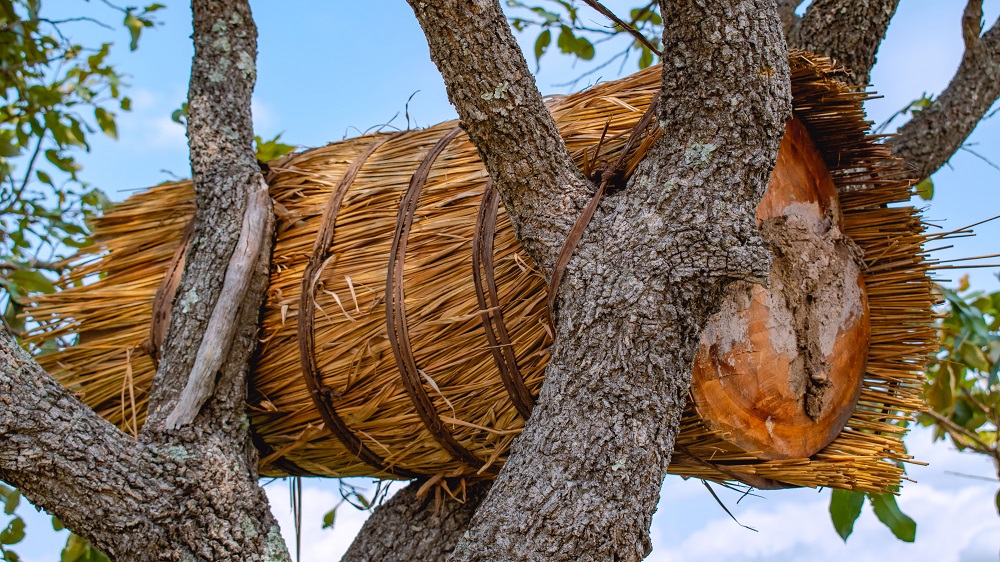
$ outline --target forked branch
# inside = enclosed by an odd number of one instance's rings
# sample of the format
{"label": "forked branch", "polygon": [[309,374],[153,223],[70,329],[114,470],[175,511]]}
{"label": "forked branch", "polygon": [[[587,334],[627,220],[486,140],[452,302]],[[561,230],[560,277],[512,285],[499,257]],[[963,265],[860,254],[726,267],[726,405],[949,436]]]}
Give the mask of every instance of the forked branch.
{"label": "forked branch", "polygon": [[529,68],[498,3],[493,0],[444,0],[433,2],[408,0],[428,40],[432,59],[442,73],[450,100],[457,110],[462,126],[478,149],[488,172],[495,182],[520,240],[528,252],[548,275],[575,218],[590,199],[594,188],[575,166],[535,83]]}
{"label": "forked branch", "polygon": [[[871,70],[875,63],[876,53],[898,4],[900,0],[815,0],[808,8],[804,16],[786,32],[789,46],[810,51],[830,57],[853,72],[852,84],[868,85]],[[797,2],[782,2],[788,6]]]}
{"label": "forked branch", "polygon": [[1000,96],[1000,19],[983,35],[982,0],[969,0],[962,18],[962,32],[966,49],[959,67],[948,86],[930,105],[916,114],[898,130],[898,136],[892,140],[894,153],[903,158],[914,171],[915,176],[922,179],[928,177],[946,163],[961,147],[970,134]]}

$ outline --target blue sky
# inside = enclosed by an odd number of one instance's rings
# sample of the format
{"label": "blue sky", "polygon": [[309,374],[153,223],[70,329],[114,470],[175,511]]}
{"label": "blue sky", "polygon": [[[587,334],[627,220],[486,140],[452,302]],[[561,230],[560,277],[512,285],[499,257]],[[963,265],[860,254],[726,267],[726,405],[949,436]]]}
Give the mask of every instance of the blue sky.
{"label": "blue sky", "polygon": [[[835,534],[826,511],[830,493],[805,490],[773,492],[735,504],[736,496],[720,494],[742,523],[759,529],[754,533],[734,525],[699,483],[668,477],[653,527],[654,551],[651,560],[881,560],[905,557],[909,560],[961,561],[996,560],[1000,545],[1000,520],[991,500],[999,484],[953,475],[959,473],[988,477],[996,473],[987,461],[957,453],[944,443],[930,444],[930,433],[920,430],[907,440],[912,452],[931,466],[911,468],[910,476],[919,482],[905,485],[899,504],[918,521],[917,544],[907,545],[895,540],[867,509],[846,546]],[[282,132],[284,141],[303,146],[315,146],[342,139],[396,117],[392,124],[405,129],[404,107],[409,96],[411,121],[424,126],[454,117],[437,70],[430,61],[424,38],[408,6],[401,0],[369,0],[365,2],[296,1],[251,1],[259,29],[259,71],[253,106],[256,131],[266,138]],[[80,158],[86,179],[121,200],[134,190],[188,173],[185,131],[168,117],[185,99],[191,57],[190,14],[186,3],[167,2],[169,8],[159,13],[165,26],[143,33],[139,51],[130,55],[124,30],[119,33],[114,60],[130,77],[134,111],[120,116],[118,141],[95,137],[92,152]],[[869,116],[878,123],[924,92],[937,93],[947,84],[962,55],[960,20],[963,0],[904,0],[879,53],[871,81],[884,98],[868,103]],[[1000,213],[1000,172],[964,150],[934,176],[936,196],[926,209],[926,219],[949,230]],[[303,562],[331,559],[346,547],[363,520],[362,514],[342,509],[334,531],[319,530],[320,517],[337,499],[333,484],[310,479],[305,484]],[[44,517],[29,516],[28,543],[17,550],[30,562],[56,560],[61,546]],[[565,93],[567,88],[557,86],[587,69],[551,53],[544,59],[537,80],[542,93]],[[944,259],[999,252],[1000,224],[977,227],[977,238],[954,240],[955,248],[939,254]],[[1000,164],[1000,115],[981,124],[969,140],[974,150]],[[99,3],[76,0],[49,0],[45,8],[74,14],[89,13],[110,20],[116,17]],[[287,534],[292,531],[286,486],[280,482],[268,486],[273,508]],[[974,287],[1000,290],[994,270],[970,270]],[[108,32],[80,24],[68,31],[86,42],[88,37],[106,38]],[[1000,1],[986,1],[987,23],[996,20]],[[616,79],[618,66],[611,65],[602,77]],[[521,36],[529,52],[534,35]],[[634,60],[626,63],[626,74],[635,70]],[[945,278],[956,279],[963,272],[950,272]],[[606,2],[614,9],[627,2]]]}

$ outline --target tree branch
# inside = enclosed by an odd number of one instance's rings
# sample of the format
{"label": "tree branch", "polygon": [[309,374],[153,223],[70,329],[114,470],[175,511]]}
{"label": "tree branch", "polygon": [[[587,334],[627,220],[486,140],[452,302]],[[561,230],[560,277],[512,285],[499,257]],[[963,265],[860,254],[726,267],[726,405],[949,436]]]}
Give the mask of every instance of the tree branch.
{"label": "tree branch", "polygon": [[[193,3],[195,51],[188,100],[188,134],[197,207],[195,231],[176,296],[151,397],[147,432],[178,424],[176,415],[168,420],[187,385],[208,384],[209,395],[217,372],[231,365],[237,378],[230,382],[239,387],[245,387],[245,367],[256,342],[253,337],[234,343],[229,354],[224,353],[231,337],[217,333],[221,328],[256,332],[259,307],[263,297],[263,283],[248,291],[249,275],[261,276],[261,268],[253,265],[269,259],[273,214],[254,151],[250,99],[255,80],[256,30],[246,0],[198,0]],[[244,395],[218,400],[221,425],[242,423]],[[253,241],[254,255],[241,255],[237,244]],[[246,226],[260,231],[244,233]],[[257,224],[265,216],[269,224]],[[203,345],[213,341],[213,349]],[[237,318],[238,309],[246,313]],[[214,362],[206,355],[216,355]]]}
{"label": "tree branch", "polygon": [[632,36],[637,41],[647,47],[650,51],[659,56],[662,56],[662,52],[658,49],[639,31],[634,26],[634,24],[625,22],[616,16],[612,11],[596,0],[582,0],[589,6],[612,21],[624,31]]}
{"label": "tree branch", "polygon": [[798,23],[793,26],[787,37],[789,46],[810,51],[830,57],[850,70],[853,74],[852,84],[868,85],[870,77],[870,72],[876,61],[876,53],[898,4],[899,0],[814,0]]}
{"label": "tree branch", "polygon": [[432,58],[443,75],[450,101],[457,109],[462,126],[478,149],[488,172],[495,182],[519,239],[547,276],[576,217],[591,198],[594,187],[575,166],[535,84],[534,79],[496,0],[459,1],[451,0],[432,2],[408,0],[428,40]]}
{"label": "tree branch", "polygon": [[952,438],[958,441],[962,441],[962,445],[982,454],[997,457],[997,449],[987,444],[980,439],[976,433],[953,422],[950,418],[946,417],[931,409],[927,409],[924,413],[933,418],[938,425],[947,431]]}
{"label": "tree branch", "polygon": [[920,179],[928,177],[940,168],[957,152],[1000,95],[1000,19],[982,36],[982,0],[970,0],[961,19],[966,49],[959,67],[948,86],[930,105],[917,113],[897,131],[898,135],[890,140],[895,155],[902,157]]}
{"label": "tree branch", "polygon": [[[38,507],[54,515],[115,560],[185,559],[242,560],[281,560],[284,547],[276,524],[260,535],[254,534],[246,504],[242,501],[226,509],[233,496],[218,487],[232,484],[218,478],[221,468],[232,468],[233,461],[210,449],[190,450],[179,444],[158,445],[138,442],[109,424],[48,375],[6,332],[0,330],[0,480],[13,484]],[[266,498],[251,498],[257,504],[267,510]]]}
{"label": "tree branch", "polygon": [[210,317],[188,380],[174,409],[168,416],[165,425],[167,429],[174,429],[193,422],[199,411],[214,389],[216,372],[220,369],[228,353],[238,327],[236,319],[239,308],[244,300],[255,272],[254,267],[265,244],[265,238],[270,236],[268,226],[271,221],[272,207],[267,186],[262,177],[258,177],[258,188],[249,197],[236,247],[227,265],[222,291]]}
{"label": "tree branch", "polygon": [[447,560],[491,486],[492,482],[483,482],[470,486],[466,491],[463,503],[440,495],[440,491],[420,497],[421,482],[415,482],[397,493],[384,504],[377,508],[362,528],[341,562],[381,562],[389,560],[417,560],[431,562]]}
{"label": "tree branch", "polygon": [[[639,560],[649,552],[648,529],[676,435],[690,381],[691,364],[701,327],[726,284],[734,278],[762,278],[768,271],[768,255],[755,227],[754,212],[772,168],[790,105],[789,73],[779,20],[772,0],[697,3],[661,1],[668,64],[664,66],[660,124],[664,132],[625,189],[603,198],[567,268],[558,297],[555,343],[539,400],[499,477],[454,551],[453,560]],[[540,96],[527,79],[527,67],[494,0],[413,2],[413,6],[457,110],[499,187],[520,237],[527,235],[548,267],[581,207],[551,177],[585,188],[568,161],[548,117],[540,114]],[[486,88],[498,81],[516,83],[519,88],[509,100]],[[526,117],[530,130],[522,131],[517,124]],[[534,187],[526,178],[543,180]]]}
{"label": "tree branch", "polygon": [[[257,478],[256,453],[251,444],[245,406],[248,364],[256,343],[259,310],[267,283],[273,214],[252,147],[250,99],[255,77],[256,31],[247,0],[196,0],[192,3],[195,51],[189,96],[189,141],[198,209],[196,234],[189,253],[150,401],[150,416],[137,441],[112,428],[51,379],[4,333],[0,348],[0,477],[22,489],[35,504],[45,508],[118,560],[151,560],[288,561],[288,553]],[[193,422],[175,430],[163,423],[177,403],[194,364],[200,360],[209,398],[189,401]],[[217,358],[206,362],[202,341],[208,341]],[[219,306],[223,286],[228,293]]]}
{"label": "tree branch", "polygon": [[779,16],[782,22],[782,26],[786,36],[799,24],[801,18],[795,13],[798,7],[805,0],[778,0],[777,3]]}
{"label": "tree branch", "polygon": [[156,496],[147,486],[158,475],[149,473],[146,456],[149,452],[83,405],[69,392],[47,375],[10,335],[0,330],[0,475],[0,479],[16,486],[37,506],[57,515],[71,528],[80,529],[90,527],[95,519],[100,519],[100,525],[92,529],[88,537],[103,550],[112,556],[136,550],[136,541],[142,542],[148,537],[154,541],[164,532],[149,521],[146,501]]}

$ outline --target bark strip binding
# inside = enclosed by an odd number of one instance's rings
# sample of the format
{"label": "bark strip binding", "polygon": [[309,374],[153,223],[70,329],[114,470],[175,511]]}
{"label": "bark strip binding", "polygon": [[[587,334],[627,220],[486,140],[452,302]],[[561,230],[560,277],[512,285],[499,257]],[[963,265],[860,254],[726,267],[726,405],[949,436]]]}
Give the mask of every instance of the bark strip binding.
{"label": "bark strip binding", "polygon": [[[487,183],[482,197],[472,242],[472,267],[475,289],[483,322],[483,326],[495,363],[507,392],[514,406],[523,419],[527,420],[530,416],[534,405],[534,398],[524,382],[524,378],[518,367],[512,342],[505,325],[496,285],[494,266],[494,237],[499,203],[499,194],[491,178]],[[485,272],[485,284],[483,277]]]}
{"label": "bark strip binding", "polygon": [[333,242],[337,215],[344,197],[364,163],[382,144],[402,133],[396,133],[378,138],[367,147],[350,165],[328,198],[310,257],[303,274],[297,326],[298,334],[297,340],[303,377],[312,400],[323,420],[326,427],[346,448],[364,462],[379,471],[406,478],[419,477],[416,473],[390,465],[360,440],[337,413],[333,400],[340,393],[322,384],[322,376],[315,357],[314,319],[316,286]]}
{"label": "bark strip binding", "polygon": [[394,357],[405,389],[418,415],[435,440],[454,458],[476,469],[494,473],[483,460],[459,443],[445,426],[424,387],[421,378],[422,373],[416,364],[408,333],[404,296],[404,265],[407,242],[420,194],[435,161],[448,145],[463,130],[457,125],[441,138],[431,149],[412,176],[407,191],[401,202],[387,268],[386,293],[386,326]]}

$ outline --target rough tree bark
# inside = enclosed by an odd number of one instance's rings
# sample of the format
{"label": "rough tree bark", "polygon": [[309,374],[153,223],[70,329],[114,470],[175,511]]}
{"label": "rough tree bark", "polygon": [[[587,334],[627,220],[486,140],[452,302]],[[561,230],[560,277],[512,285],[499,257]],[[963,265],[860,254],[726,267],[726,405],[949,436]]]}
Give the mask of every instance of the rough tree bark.
{"label": "rough tree bark", "polygon": [[492,482],[481,482],[468,487],[464,501],[446,500],[439,503],[433,494],[418,495],[423,482],[414,482],[397,493],[378,508],[365,523],[364,527],[343,557],[341,562],[382,562],[388,560],[418,560],[427,562],[447,559],[453,551],[459,539],[468,527],[473,515],[491,487]]}
{"label": "rough tree bark", "polygon": [[[248,362],[256,341],[259,310],[267,280],[273,222],[270,201],[253,152],[250,98],[255,79],[256,29],[246,0],[196,0],[193,4],[195,53],[189,96],[189,142],[198,207],[196,232],[178,295],[150,402],[151,417],[136,441],[96,416],[41,370],[5,333],[0,342],[0,385],[0,478],[17,486],[36,504],[57,516],[115,560],[289,560],[286,549],[256,476],[256,454],[249,440],[249,424],[244,405]],[[169,425],[170,412],[180,412]]]}
{"label": "rough tree bark", "polygon": [[[665,21],[677,22],[663,33],[668,52],[659,117],[664,133],[626,189],[604,199],[567,269],[558,297],[556,340],[540,399],[502,472],[453,553],[453,560],[640,560],[650,551],[648,529],[669,459],[690,380],[690,366],[700,329],[726,283],[735,279],[760,279],[767,274],[768,256],[752,215],[771,170],[789,107],[789,80],[785,50],[774,2],[722,1],[707,7],[672,1],[661,4]],[[422,2],[410,2],[430,44],[432,58],[442,72],[451,100],[496,183],[520,236],[539,241],[532,229],[540,227],[549,233],[565,231],[565,217],[536,214],[538,209],[564,208],[565,192],[577,193],[579,174],[565,174],[555,186],[538,171],[566,169],[572,164],[554,128],[547,125],[539,94],[497,2],[493,0]],[[565,237],[547,237],[556,243],[530,244],[527,249],[549,274]],[[524,113],[541,124],[531,130],[546,140],[524,143],[519,123]],[[505,84],[507,96],[482,96]],[[496,146],[517,148],[496,153]]]}
{"label": "rough tree bark", "polygon": [[795,12],[804,0],[778,0],[776,1],[779,16],[781,20],[783,30],[787,36],[790,30],[800,21],[800,17]]}
{"label": "rough tree bark", "polygon": [[809,6],[804,15],[788,28],[788,45],[832,58],[852,72],[851,82],[858,85],[868,85],[870,78],[870,72],[876,60],[876,53],[900,0],[815,0]]}
{"label": "rough tree bark", "polygon": [[[988,64],[995,66],[1000,43],[994,38],[999,22],[982,38],[972,43],[966,31],[967,43],[974,52],[967,53],[952,85],[933,105],[936,111],[917,114],[895,140],[896,153],[907,159],[921,177],[927,177],[953,154],[1000,94],[1000,82]],[[875,60],[875,56],[899,0],[882,0],[859,2],[825,1],[812,2],[803,19],[794,14],[802,0],[778,0],[777,8],[789,45],[798,48],[810,48],[833,58],[854,69],[854,83],[866,84]],[[382,534],[388,529],[405,528],[405,519],[394,519],[392,515],[409,514],[420,506],[401,507],[411,499],[408,494],[389,501],[390,507],[382,517],[371,519],[360,532],[357,541],[366,545],[365,556],[357,556],[360,551],[352,548],[344,561],[412,558],[408,545],[419,544],[404,533],[394,533],[393,544],[383,543],[385,550],[373,549],[370,537]],[[445,559],[458,536],[465,532],[463,528],[448,527],[439,530],[436,538],[449,546],[433,559]],[[982,2],[972,0],[963,21],[963,27],[968,29],[971,22],[979,23],[979,19],[969,18],[968,11]],[[470,505],[454,503],[444,505],[443,509],[468,512]],[[959,140],[940,144],[930,137],[943,133],[944,138]],[[495,39],[499,36],[508,41],[499,30],[492,29],[484,34]],[[916,145],[924,148],[919,154],[912,147]],[[962,115],[963,119],[950,119],[951,115]],[[442,40],[428,36],[430,43]],[[442,48],[450,45],[445,41]]]}
{"label": "rough tree bark", "polygon": [[[904,160],[916,179],[927,178],[945,164],[960,148],[1000,95],[1000,19],[984,35],[982,0],[969,0],[962,17],[961,29],[966,49],[959,67],[948,86],[928,107],[917,113],[897,131],[897,136],[889,140],[895,154]],[[899,0],[819,0],[812,2],[802,18],[795,16],[794,12],[801,0],[779,0],[779,6],[790,47],[812,51],[832,58],[852,71],[852,84],[867,85],[877,53]]]}
{"label": "rough tree bark", "polygon": [[[968,51],[952,83],[932,105],[933,110],[921,112],[899,131],[894,143],[896,153],[907,159],[920,178],[927,177],[942,165],[959,147],[1000,94],[1000,81],[996,77],[997,57],[1000,50],[1000,21],[980,38],[981,1],[972,0],[963,19],[963,27]],[[777,7],[789,44],[798,48],[812,48],[854,68],[855,83],[867,83],[877,50],[898,2],[893,0],[877,2],[813,2],[808,10],[805,24],[795,13],[802,0],[778,0]],[[358,543],[366,544],[365,556],[358,557],[358,550],[352,548],[345,560],[409,559],[414,538],[404,533],[396,533],[390,547],[379,551],[367,537],[379,535],[389,529],[405,528],[404,520],[392,516],[413,513],[402,506],[411,500],[411,495],[401,495],[390,501],[382,517],[372,518],[358,535]],[[446,559],[451,546],[464,531],[461,527],[446,527],[438,530],[435,538],[449,546],[431,559]],[[446,504],[443,509],[468,512],[470,504]],[[821,33],[813,37],[809,34],[817,31]]]}

